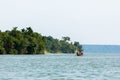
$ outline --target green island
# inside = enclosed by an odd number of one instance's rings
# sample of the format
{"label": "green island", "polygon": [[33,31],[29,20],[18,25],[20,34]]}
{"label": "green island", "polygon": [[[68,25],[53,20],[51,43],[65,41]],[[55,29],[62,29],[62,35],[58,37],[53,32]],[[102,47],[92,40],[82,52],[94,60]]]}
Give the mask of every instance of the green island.
{"label": "green island", "polygon": [[0,54],[38,54],[55,53],[75,53],[76,50],[81,52],[82,50],[82,45],[78,44],[80,43],[76,41],[74,42],[70,42],[70,37],[62,37],[62,40],[56,39],[51,36],[42,36],[42,35],[38,33],[33,31],[31,27],[28,27],[24,29],[18,30],[17,27],[13,27],[13,29],[12,30],[8,30],[4,31],[5,32],[0,31]]}

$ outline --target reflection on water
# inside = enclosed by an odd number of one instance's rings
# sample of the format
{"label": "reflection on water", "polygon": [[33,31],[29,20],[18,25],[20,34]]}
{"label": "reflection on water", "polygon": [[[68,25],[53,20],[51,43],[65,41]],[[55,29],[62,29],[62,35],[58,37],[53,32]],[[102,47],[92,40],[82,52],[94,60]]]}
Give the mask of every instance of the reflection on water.
{"label": "reflection on water", "polygon": [[74,54],[54,54],[50,54],[48,55],[0,55],[0,80],[120,80],[120,54],[107,54],[103,55],[97,54],[87,54],[81,57],[77,56]]}

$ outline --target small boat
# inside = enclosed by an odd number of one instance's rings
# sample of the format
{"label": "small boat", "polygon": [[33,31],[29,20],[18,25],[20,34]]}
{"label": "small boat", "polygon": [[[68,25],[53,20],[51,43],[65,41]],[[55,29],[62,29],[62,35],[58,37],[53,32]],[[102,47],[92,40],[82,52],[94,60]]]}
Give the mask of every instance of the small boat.
{"label": "small boat", "polygon": [[76,54],[78,56],[83,56],[83,53],[78,51]]}

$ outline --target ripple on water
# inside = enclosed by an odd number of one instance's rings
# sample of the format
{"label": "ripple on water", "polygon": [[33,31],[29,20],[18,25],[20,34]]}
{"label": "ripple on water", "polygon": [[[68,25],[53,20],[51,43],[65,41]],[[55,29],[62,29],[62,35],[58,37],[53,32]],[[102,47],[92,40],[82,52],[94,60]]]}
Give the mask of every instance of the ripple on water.
{"label": "ripple on water", "polygon": [[26,55],[14,55],[16,56],[10,55],[6,55],[2,56],[1,54],[0,59],[0,80],[120,80],[120,55],[105,55],[99,56],[101,55],[96,55],[90,56],[92,55],[87,55],[82,57],[78,57],[74,55],[67,55],[69,56],[63,55],[38,55],[34,56]]}

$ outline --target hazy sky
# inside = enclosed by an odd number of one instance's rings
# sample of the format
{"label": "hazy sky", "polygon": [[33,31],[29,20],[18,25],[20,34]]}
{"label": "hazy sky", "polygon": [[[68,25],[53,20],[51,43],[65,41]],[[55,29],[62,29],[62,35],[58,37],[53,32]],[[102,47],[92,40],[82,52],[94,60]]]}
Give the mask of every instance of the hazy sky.
{"label": "hazy sky", "polygon": [[68,36],[70,37],[72,41],[78,41],[82,44],[120,44],[120,0],[0,0],[0,30],[5,31],[3,30],[8,30],[12,29],[12,27],[16,26],[20,29],[22,28],[31,26],[33,29],[35,31],[42,34],[43,35],[49,36],[50,35],[56,38],[62,39],[60,38],[63,36]]}

